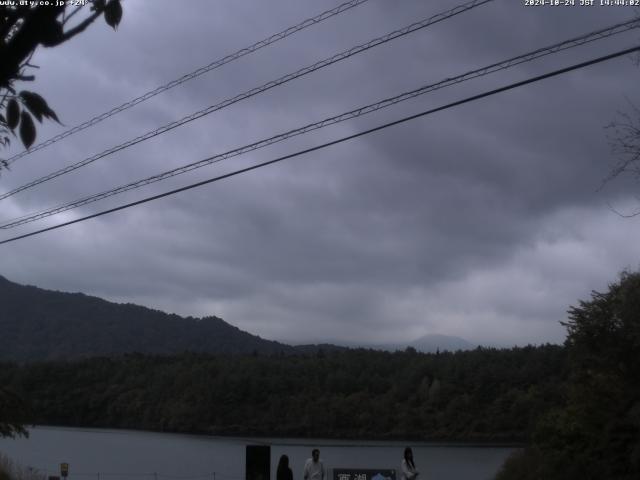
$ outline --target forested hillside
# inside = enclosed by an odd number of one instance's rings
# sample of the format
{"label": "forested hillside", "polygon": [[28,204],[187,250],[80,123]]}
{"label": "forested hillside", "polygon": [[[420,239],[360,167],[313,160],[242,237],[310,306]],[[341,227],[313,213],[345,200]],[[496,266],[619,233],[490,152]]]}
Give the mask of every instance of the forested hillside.
{"label": "forested hillside", "polygon": [[31,361],[35,360],[68,359],[103,355],[108,356],[134,352],[157,354],[175,354],[187,351],[214,353],[294,353],[293,347],[261,338],[243,331],[214,316],[199,319],[190,317],[186,318],[131,304],[117,304],[80,293],[65,293],[16,284],[0,276],[0,360]]}
{"label": "forested hillside", "polygon": [[0,382],[30,401],[29,423],[94,427],[115,427],[166,431],[245,435],[471,440],[525,440],[539,414],[560,402],[565,371],[565,351],[563,347],[549,345],[506,350],[484,349],[456,353],[420,354],[411,349],[395,353],[366,350],[355,350],[292,356],[278,355],[214,356],[190,354],[169,357],[129,355],[115,359],[95,358],[70,363],[54,362],[22,365],[0,364]]}

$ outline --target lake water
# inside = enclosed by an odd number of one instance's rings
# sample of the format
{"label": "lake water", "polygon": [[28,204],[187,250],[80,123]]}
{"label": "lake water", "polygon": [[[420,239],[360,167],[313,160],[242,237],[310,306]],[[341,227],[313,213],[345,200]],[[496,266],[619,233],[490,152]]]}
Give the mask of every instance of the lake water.
{"label": "lake water", "polygon": [[404,447],[408,445],[413,448],[415,462],[420,473],[419,480],[487,480],[493,477],[513,448],[500,446],[459,446],[450,444],[320,440],[231,438],[132,431],[43,427],[33,427],[28,439],[0,439],[0,451],[25,467],[31,467],[48,475],[59,475],[59,463],[69,463],[69,480],[245,480],[245,446],[250,445],[271,445],[271,478],[275,480],[275,471],[279,457],[283,454],[288,454],[295,480],[301,480],[304,462],[314,447],[321,449],[321,457],[328,471],[327,480],[332,480],[333,468],[399,469]]}

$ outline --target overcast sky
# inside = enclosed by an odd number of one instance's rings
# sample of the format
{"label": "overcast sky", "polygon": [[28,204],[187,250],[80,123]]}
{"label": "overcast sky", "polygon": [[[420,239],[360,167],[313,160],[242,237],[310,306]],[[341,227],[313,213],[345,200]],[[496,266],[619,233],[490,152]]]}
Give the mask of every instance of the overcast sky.
{"label": "overcast sky", "polygon": [[[403,342],[431,333],[460,336],[474,343],[509,345],[564,341],[566,309],[615,280],[620,270],[640,267],[640,218],[622,218],[610,208],[629,214],[640,207],[640,183],[622,178],[599,188],[614,162],[605,127],[638,98],[639,69],[629,57],[623,57],[415,120],[364,137],[190,191],[23,240],[0,246],[0,274],[15,282],[64,291],[78,291],[119,302],[130,302],[182,315],[215,315],[249,332],[289,343],[336,341],[363,343]],[[575,6],[524,6],[524,0],[497,0],[258,95],[2,201],[0,217],[7,220],[108,189],[495,62],[632,18],[635,10],[625,7]],[[100,19],[87,31],[61,47],[39,50],[31,62],[40,66],[35,83],[19,86],[42,93],[68,128],[340,3],[327,0],[243,0],[225,1],[126,0],[121,27],[115,33]],[[0,179],[3,192],[329,56],[458,5],[457,1],[371,0],[358,7],[153,98],[102,123],[19,160]],[[293,152],[517,81],[640,43],[640,31],[636,30],[410,100],[394,107],[25,226],[0,232],[2,239],[89,214]],[[50,121],[38,129],[38,142],[66,130]],[[0,153],[6,158],[22,151],[18,141]]]}

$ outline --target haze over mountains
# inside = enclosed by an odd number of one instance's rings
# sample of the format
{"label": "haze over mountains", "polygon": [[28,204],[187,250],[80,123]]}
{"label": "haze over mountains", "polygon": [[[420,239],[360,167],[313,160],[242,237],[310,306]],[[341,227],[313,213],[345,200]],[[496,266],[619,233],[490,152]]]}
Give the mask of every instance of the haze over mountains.
{"label": "haze over mountains", "polygon": [[432,353],[445,350],[453,352],[460,350],[468,350],[476,348],[478,346],[460,337],[440,334],[427,334],[413,341],[404,343],[389,343],[373,344],[365,343],[343,342],[339,340],[334,340],[328,341],[325,343],[350,348],[364,348],[377,350],[398,351],[404,350],[409,347],[414,348],[417,352]]}
{"label": "haze over mountains", "polygon": [[460,337],[438,334],[427,334],[414,341],[407,344],[384,344],[379,346],[378,348],[386,350],[402,350],[408,347],[412,347],[421,352],[433,352],[447,350],[452,351],[473,349],[477,346]]}
{"label": "haze over mountains", "polygon": [[[15,284],[0,275],[0,360],[32,361],[120,355],[128,353],[139,353],[168,355],[187,351],[216,354],[279,353],[288,354],[313,352],[319,349],[338,349],[344,347],[333,345],[313,345],[293,346],[265,339],[241,330],[217,317],[213,316],[203,318],[183,317],[132,304],[118,304],[80,293],[68,293]],[[474,348],[471,344],[460,338],[441,335],[428,335],[408,345],[359,345],[369,348],[396,350],[411,346],[420,351],[453,350]]]}

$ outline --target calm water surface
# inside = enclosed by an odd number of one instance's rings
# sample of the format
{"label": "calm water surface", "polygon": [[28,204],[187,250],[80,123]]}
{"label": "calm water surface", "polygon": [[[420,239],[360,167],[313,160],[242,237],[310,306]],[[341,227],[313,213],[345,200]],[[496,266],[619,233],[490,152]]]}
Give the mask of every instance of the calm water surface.
{"label": "calm water surface", "polygon": [[60,462],[70,463],[69,480],[245,480],[245,445],[271,445],[271,478],[275,480],[275,469],[280,455],[288,454],[295,480],[302,480],[302,467],[313,446],[321,449],[321,458],[329,472],[328,480],[332,479],[332,468],[365,468],[398,469],[405,445],[412,445],[416,466],[421,473],[420,480],[491,480],[513,447],[457,446],[449,444],[322,440],[229,438],[116,430],[75,429],[51,427],[33,427],[29,439],[0,439],[0,451],[22,465],[31,467],[49,475],[58,475]]}

